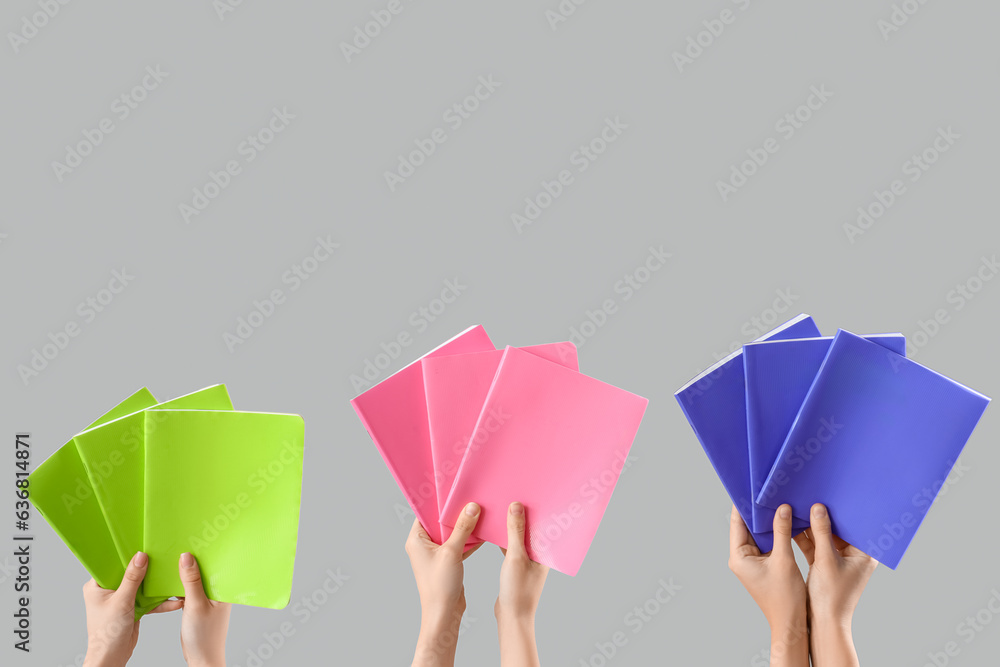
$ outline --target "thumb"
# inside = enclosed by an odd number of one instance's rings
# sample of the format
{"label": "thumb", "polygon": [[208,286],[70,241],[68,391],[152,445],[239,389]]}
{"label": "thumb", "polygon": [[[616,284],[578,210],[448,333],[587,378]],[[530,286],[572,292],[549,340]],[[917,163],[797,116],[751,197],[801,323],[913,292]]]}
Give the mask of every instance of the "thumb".
{"label": "thumb", "polygon": [[149,561],[147,555],[143,552],[137,552],[130,562],[124,574],[122,581],[113,597],[119,599],[130,607],[134,606],[134,602],[147,570]]}
{"label": "thumb", "polygon": [[465,507],[458,519],[452,533],[443,546],[456,550],[460,555],[463,551],[465,545],[475,528],[481,514],[481,510],[478,504],[474,502],[470,502]]}
{"label": "thumb", "polygon": [[510,505],[507,517],[508,546],[505,555],[523,556],[527,558],[525,542],[526,519],[524,506],[519,502],[515,502]]}
{"label": "thumb", "polygon": [[190,606],[209,602],[207,596],[204,590],[203,583],[199,567],[197,562],[192,554],[185,552],[180,556],[179,565],[179,572],[185,593],[185,606]]}
{"label": "thumb", "polygon": [[774,538],[772,555],[781,558],[794,559],[791,544],[792,522],[792,514],[790,505],[786,504],[782,504],[775,513],[773,521],[773,532]]}
{"label": "thumb", "polygon": [[815,549],[815,561],[834,561],[838,556],[833,540],[831,520],[827,509],[823,504],[817,503],[812,506],[811,510],[810,521]]}

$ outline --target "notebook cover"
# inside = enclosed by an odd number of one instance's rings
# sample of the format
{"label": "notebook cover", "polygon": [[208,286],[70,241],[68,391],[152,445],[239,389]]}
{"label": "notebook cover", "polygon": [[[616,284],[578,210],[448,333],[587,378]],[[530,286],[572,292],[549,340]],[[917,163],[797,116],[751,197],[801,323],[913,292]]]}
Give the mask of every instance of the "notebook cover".
{"label": "notebook cover", "polygon": [[[114,542],[75,444],[71,439],[40,465],[29,477],[30,498],[33,505],[98,584],[105,589],[117,589],[124,574],[124,568],[119,558]],[[157,403],[147,388],[141,388],[87,427],[91,428]]]}
{"label": "notebook cover", "polygon": [[[429,358],[422,361],[425,389],[428,411],[428,421],[439,514],[452,487],[456,473],[503,355],[502,349],[492,351]],[[556,343],[518,348],[578,372],[578,359],[576,346],[569,342]],[[442,535],[447,534],[442,524]]]}
{"label": "notebook cover", "polygon": [[[746,385],[748,436],[752,498],[756,499],[811,385],[829,349],[833,337],[758,342],[745,345],[743,351]],[[906,338],[900,334],[875,334],[864,337],[905,357]],[[768,531],[773,526],[774,510],[754,501],[752,508],[754,531]],[[799,508],[797,514],[793,512],[793,528],[805,528],[809,526],[808,508]],[[773,501],[777,506],[784,502],[779,494]]]}
{"label": "notebook cover", "polygon": [[[773,537],[770,531],[754,531],[752,513],[753,497],[750,485],[749,458],[746,412],[745,376],[741,350],[737,350],[695,378],[675,393],[675,397],[730,497],[752,534],[761,552],[769,552],[773,545]],[[817,337],[821,334],[810,316],[802,314],[756,340],[776,340]]]}
{"label": "notebook cover", "polygon": [[506,515],[510,502],[521,501],[527,510],[526,545],[531,559],[571,576],[577,573],[599,526],[648,403],[646,399],[521,350],[507,347],[480,413],[444,509],[444,525],[452,525],[468,501],[478,502],[483,509],[474,536],[502,547],[507,545]]}
{"label": "notebook cover", "polygon": [[[74,440],[112,536],[122,564],[126,566],[135,553],[143,547],[143,495],[144,459],[143,437],[145,418],[144,412],[140,411],[122,417],[78,434]],[[156,405],[156,408],[232,410],[233,406],[225,386],[220,384]]]}
{"label": "notebook cover", "polygon": [[799,511],[817,502],[828,505],[835,534],[895,570],[934,499],[924,495],[946,479],[986,408],[990,399],[928,368],[851,333],[839,330],[790,430],[759,498],[767,506],[771,487],[780,483],[780,497]]}
{"label": "notebook cover", "polygon": [[207,596],[216,601],[279,609],[289,603],[295,559],[302,483],[304,423],[299,415],[224,411],[186,410],[148,410],[145,415],[145,488],[144,545],[150,561],[145,581],[145,594],[158,597],[183,596],[184,592],[177,570],[180,553],[191,552],[199,562]]}
{"label": "notebook cover", "polygon": [[351,403],[365,427],[411,508],[432,539],[440,544],[442,539],[428,423],[421,360],[430,357],[486,351],[495,349],[482,326],[473,326],[451,339],[353,399]]}

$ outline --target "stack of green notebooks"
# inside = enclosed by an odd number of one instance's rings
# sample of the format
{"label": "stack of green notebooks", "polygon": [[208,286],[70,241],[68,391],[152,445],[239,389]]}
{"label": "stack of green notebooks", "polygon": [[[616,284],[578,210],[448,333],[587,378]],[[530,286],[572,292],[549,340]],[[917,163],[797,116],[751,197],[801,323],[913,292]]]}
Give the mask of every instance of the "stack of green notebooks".
{"label": "stack of green notebooks", "polygon": [[135,392],[61,447],[29,476],[32,503],[102,588],[117,589],[135,552],[143,551],[149,555],[149,567],[136,601],[138,617],[168,598],[184,595],[177,568],[180,553],[190,552],[199,560],[207,597],[217,601],[280,609],[289,603],[295,557],[302,484],[304,425],[299,415],[235,411],[225,385],[216,385],[160,404],[146,388]]}

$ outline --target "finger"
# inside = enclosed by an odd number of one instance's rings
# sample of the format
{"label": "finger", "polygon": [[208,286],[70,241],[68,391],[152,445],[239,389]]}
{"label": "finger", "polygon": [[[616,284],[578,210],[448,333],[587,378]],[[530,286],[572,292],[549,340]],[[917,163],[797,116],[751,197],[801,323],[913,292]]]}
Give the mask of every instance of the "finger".
{"label": "finger", "polygon": [[481,548],[485,542],[480,542],[475,545],[463,553],[462,557],[463,561],[469,558],[473,554]]}
{"label": "finger", "polygon": [[810,519],[816,560],[827,561],[837,558],[837,554],[832,535],[832,526],[828,511],[824,505],[817,503],[812,506]]}
{"label": "finger", "polygon": [[164,613],[178,610],[183,608],[184,604],[184,599],[178,599],[176,600],[167,600],[148,612],[149,614]]}
{"label": "finger", "polygon": [[425,539],[430,539],[429,535],[420,522],[419,519],[415,519],[410,531],[409,536],[410,538]]}
{"label": "finger", "polygon": [[524,506],[519,502],[514,502],[509,507],[507,517],[507,526],[508,538],[507,553],[505,557],[509,554],[514,556],[527,558],[527,553],[525,543],[526,515]]}
{"label": "finger", "polygon": [[418,519],[415,519],[407,538],[405,545],[406,552],[412,556],[415,553],[421,553],[429,549],[433,549],[438,546],[431,538]]}
{"label": "finger", "polygon": [[794,558],[791,545],[792,517],[791,507],[787,504],[782,504],[775,513],[773,521],[774,542],[772,551],[772,555],[781,558]]}
{"label": "finger", "polygon": [[731,512],[730,529],[730,555],[735,557],[740,548],[750,543],[751,536],[747,527],[734,504]]}
{"label": "finger", "polygon": [[179,571],[180,577],[185,593],[185,606],[195,605],[207,604],[208,599],[204,589],[203,581],[197,561],[192,554],[185,552],[180,556],[179,563]]}
{"label": "finger", "polygon": [[443,546],[447,547],[460,553],[464,547],[475,528],[481,513],[481,509],[477,503],[471,502],[464,509],[461,513],[456,523],[452,533]]}
{"label": "finger", "polygon": [[806,559],[808,564],[812,564],[815,554],[815,548],[813,543],[807,533],[809,531],[803,531],[793,538]]}
{"label": "finger", "polygon": [[134,605],[134,600],[148,568],[148,555],[142,552],[137,552],[130,562],[126,570],[121,583],[113,597],[119,598],[130,606]]}
{"label": "finger", "polygon": [[873,557],[854,546],[845,542],[845,546],[840,549],[841,556],[847,558],[866,558],[871,560],[873,565],[872,569],[878,566],[878,561]]}

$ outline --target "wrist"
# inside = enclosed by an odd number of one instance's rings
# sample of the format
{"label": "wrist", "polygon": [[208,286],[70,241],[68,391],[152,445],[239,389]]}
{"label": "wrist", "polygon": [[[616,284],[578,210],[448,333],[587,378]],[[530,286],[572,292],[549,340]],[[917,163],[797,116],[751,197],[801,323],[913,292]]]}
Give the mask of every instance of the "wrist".
{"label": "wrist", "polygon": [[848,632],[850,632],[853,616],[853,610],[846,610],[838,608],[833,608],[818,606],[810,603],[809,613],[810,624],[813,629],[827,629],[841,631],[846,628]]}
{"label": "wrist", "polygon": [[771,624],[771,653],[779,655],[783,652],[793,652],[799,648],[808,646],[810,629],[805,615],[801,617],[790,618],[785,621]]}
{"label": "wrist", "polygon": [[534,611],[521,611],[515,612],[502,609],[497,609],[495,613],[496,618],[499,628],[507,627],[533,630],[535,623],[535,615]]}
{"label": "wrist", "polygon": [[772,635],[786,633],[790,631],[800,630],[808,627],[809,610],[804,599],[801,604],[795,604],[789,607],[776,610],[770,610],[773,612],[766,616]]}
{"label": "wrist", "polygon": [[464,613],[465,608],[464,603],[447,607],[434,607],[421,610],[421,617],[420,632],[421,636],[428,635],[438,635],[451,631],[460,626]]}
{"label": "wrist", "polygon": [[813,636],[821,640],[826,639],[838,641],[852,641],[852,619],[849,615],[837,614],[817,614],[813,613],[810,618],[810,631]]}
{"label": "wrist", "polygon": [[494,611],[498,624],[529,626],[533,627],[535,619],[535,609],[512,609],[501,605],[498,600],[495,606]]}
{"label": "wrist", "polygon": [[115,661],[111,660],[109,656],[103,652],[88,649],[83,663],[83,667],[118,667]]}

